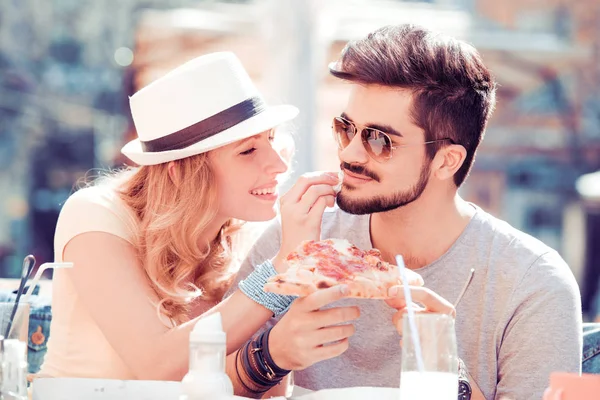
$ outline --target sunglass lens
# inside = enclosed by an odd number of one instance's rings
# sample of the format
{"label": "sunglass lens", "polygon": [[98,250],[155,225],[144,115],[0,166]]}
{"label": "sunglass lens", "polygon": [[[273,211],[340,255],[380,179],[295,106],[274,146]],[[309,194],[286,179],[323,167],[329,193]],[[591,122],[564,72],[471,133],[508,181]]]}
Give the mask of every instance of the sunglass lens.
{"label": "sunglass lens", "polygon": [[388,136],[377,130],[371,129],[365,129],[363,132],[363,141],[366,148],[371,154],[374,157],[381,160],[390,158],[392,144]]}
{"label": "sunglass lens", "polygon": [[346,148],[354,136],[354,127],[350,124],[340,119],[336,118],[333,123],[334,133],[341,148]]}

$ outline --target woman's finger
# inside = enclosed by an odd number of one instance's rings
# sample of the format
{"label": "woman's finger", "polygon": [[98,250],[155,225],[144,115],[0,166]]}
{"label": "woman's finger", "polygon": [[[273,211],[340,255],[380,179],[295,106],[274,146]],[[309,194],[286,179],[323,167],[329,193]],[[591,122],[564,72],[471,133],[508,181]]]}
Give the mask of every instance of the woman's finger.
{"label": "woman's finger", "polygon": [[298,204],[298,211],[304,213],[308,214],[320,199],[326,196],[334,196],[335,194],[334,190],[332,185],[326,185],[320,184],[318,185],[314,185],[309,188],[302,197]]}
{"label": "woman's finger", "polygon": [[338,180],[337,173],[331,172],[316,172],[314,173],[306,174],[300,177],[296,183],[285,195],[281,197],[281,204],[288,203],[297,203],[311,186],[321,184],[333,186],[333,185],[337,184]]}

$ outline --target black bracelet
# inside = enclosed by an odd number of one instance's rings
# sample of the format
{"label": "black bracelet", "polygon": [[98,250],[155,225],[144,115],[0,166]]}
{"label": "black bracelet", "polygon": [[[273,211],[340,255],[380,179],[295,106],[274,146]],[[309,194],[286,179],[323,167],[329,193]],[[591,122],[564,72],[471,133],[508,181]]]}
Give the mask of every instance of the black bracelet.
{"label": "black bracelet", "polygon": [[244,346],[242,352],[242,360],[244,369],[249,377],[256,385],[261,387],[265,385],[265,380],[261,379],[261,377],[257,376],[254,370],[250,365],[249,352],[249,347],[252,341],[248,341]]}
{"label": "black bracelet", "polygon": [[282,379],[282,377],[276,375],[276,374],[266,361],[264,355],[266,348],[264,347],[264,343],[265,331],[256,339],[255,346],[256,350],[255,354],[258,362],[262,370],[269,379],[273,381]]}
{"label": "black bracelet", "polygon": [[249,378],[258,386],[266,387],[263,391],[264,393],[268,390],[278,382],[273,382],[267,381],[256,374],[252,367],[251,367],[249,358],[250,356],[248,348],[252,342],[248,342],[244,347],[242,356],[243,366]]}
{"label": "black bracelet", "polygon": [[264,393],[265,392],[259,392],[252,389],[247,386],[244,381],[240,375],[238,368],[239,358],[240,352],[243,350],[240,348],[236,354],[235,363],[235,367],[237,376],[239,381],[242,385],[246,391],[253,395],[260,395]]}
{"label": "black bracelet", "polygon": [[280,368],[273,360],[270,354],[269,347],[269,339],[272,327],[263,333],[261,346],[263,350],[263,355],[268,366],[272,369],[276,376],[282,378],[289,374],[291,371]]}
{"label": "black bracelet", "polygon": [[262,333],[252,342],[253,346],[251,353],[256,364],[260,371],[258,371],[262,376],[266,376],[268,380],[272,382],[279,383],[288,373],[278,374],[271,368],[265,357],[266,345],[266,341],[265,339],[269,331],[266,331]]}
{"label": "black bracelet", "polygon": [[264,373],[264,366],[260,364],[260,357],[256,355],[257,349],[254,342],[250,342],[246,347],[247,348],[246,355],[248,362],[248,368],[251,368],[252,377],[256,382],[262,386],[273,386],[273,381],[269,375]]}

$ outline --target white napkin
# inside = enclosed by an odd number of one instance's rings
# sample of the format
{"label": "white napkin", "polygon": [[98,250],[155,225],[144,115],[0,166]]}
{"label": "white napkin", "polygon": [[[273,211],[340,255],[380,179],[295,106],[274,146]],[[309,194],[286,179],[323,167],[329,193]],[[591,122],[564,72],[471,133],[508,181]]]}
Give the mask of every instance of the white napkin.
{"label": "white napkin", "polygon": [[165,400],[169,399],[177,400],[181,391],[181,382],[123,380],[101,379],[73,378],[39,378],[34,380],[32,385],[33,400],[60,400],[75,399],[98,400]]}

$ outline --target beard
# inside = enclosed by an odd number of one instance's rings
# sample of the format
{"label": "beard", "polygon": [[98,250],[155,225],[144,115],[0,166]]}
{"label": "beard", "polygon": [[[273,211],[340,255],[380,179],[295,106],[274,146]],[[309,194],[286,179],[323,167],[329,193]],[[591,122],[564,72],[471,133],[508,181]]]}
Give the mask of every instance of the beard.
{"label": "beard", "polygon": [[[342,185],[342,191],[337,195],[336,200],[339,208],[344,211],[351,214],[361,215],[379,213],[393,210],[407,205],[417,200],[423,193],[429,181],[430,169],[431,161],[427,161],[421,170],[418,182],[413,186],[407,190],[398,192],[388,195],[384,195],[360,199],[352,198],[347,194],[356,188],[346,185]],[[345,168],[353,172],[361,173],[355,168]],[[369,176],[371,175],[363,173],[363,175]],[[378,182],[380,179],[373,179]],[[375,175],[370,177],[376,178]]]}

